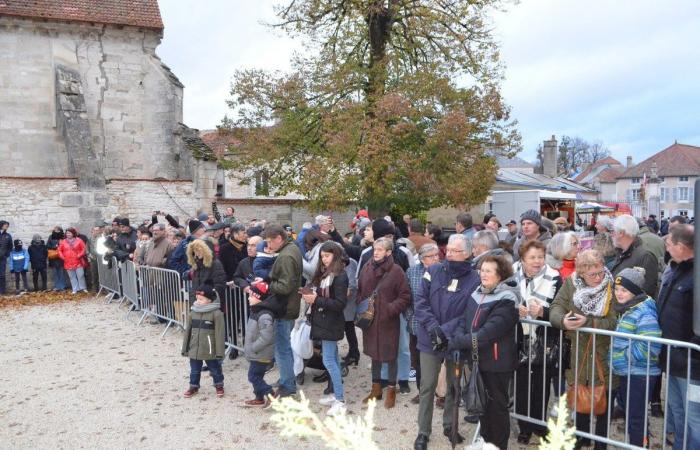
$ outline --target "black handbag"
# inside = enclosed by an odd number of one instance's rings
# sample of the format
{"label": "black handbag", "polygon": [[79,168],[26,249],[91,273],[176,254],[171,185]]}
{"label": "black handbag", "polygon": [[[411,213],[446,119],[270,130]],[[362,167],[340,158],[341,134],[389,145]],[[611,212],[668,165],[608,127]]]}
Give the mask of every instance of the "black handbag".
{"label": "black handbag", "polygon": [[484,415],[488,397],[479,368],[478,345],[476,335],[472,333],[472,369],[463,394],[462,398],[467,415],[474,416],[480,416]]}

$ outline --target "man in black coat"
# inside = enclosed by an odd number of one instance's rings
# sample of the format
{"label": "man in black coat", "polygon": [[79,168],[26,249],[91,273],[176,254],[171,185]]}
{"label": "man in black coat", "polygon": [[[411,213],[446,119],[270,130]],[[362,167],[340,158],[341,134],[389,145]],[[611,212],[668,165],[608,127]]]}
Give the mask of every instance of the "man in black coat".
{"label": "man in black coat", "polygon": [[12,236],[8,232],[9,222],[0,219],[0,295],[6,295],[6,265],[9,254],[12,250],[13,244]]}
{"label": "man in black coat", "polygon": [[240,262],[248,256],[246,248],[247,235],[244,225],[237,223],[231,226],[231,233],[229,239],[221,243],[219,251],[219,259],[223,266],[226,273],[226,277],[227,281],[232,281],[237,268]]}
{"label": "man in black coat", "polygon": [[257,254],[257,246],[263,239],[259,236],[252,236],[247,243],[247,252],[248,256],[239,262],[233,277],[233,283],[242,289],[244,289],[250,285],[251,278],[253,273],[252,264]]}
{"label": "man in black coat", "polygon": [[[693,279],[694,259],[694,227],[689,225],[678,225],[672,229],[666,237],[666,249],[671,254],[670,272],[663,282],[657,303],[659,323],[663,338],[696,344],[700,344],[700,336],[696,335],[693,330],[694,303],[693,299],[694,291]],[[688,350],[681,348],[672,348],[669,355],[668,348],[664,346],[660,365],[664,371],[668,365],[670,373],[667,373],[668,409],[672,414],[675,444],[673,448],[700,448],[700,403],[696,400],[700,394],[700,352],[690,350],[690,368],[688,368]],[[686,418],[688,428],[684,429]],[[688,438],[684,446],[683,438]]]}
{"label": "man in black coat", "polygon": [[119,234],[116,239],[116,248],[113,255],[121,262],[122,262],[128,259],[133,259],[133,254],[136,248],[137,232],[130,225],[129,218],[122,218],[119,222]]}

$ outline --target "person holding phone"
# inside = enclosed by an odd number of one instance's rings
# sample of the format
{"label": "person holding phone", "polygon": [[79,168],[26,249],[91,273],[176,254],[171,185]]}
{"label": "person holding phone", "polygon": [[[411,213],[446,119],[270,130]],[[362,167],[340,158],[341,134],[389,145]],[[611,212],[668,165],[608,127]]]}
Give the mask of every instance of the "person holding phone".
{"label": "person holding phone", "polygon": [[[550,308],[549,319],[554,327],[564,330],[572,343],[572,349],[570,353],[570,367],[566,374],[567,384],[572,387],[575,383],[588,385],[592,387],[601,385],[608,386],[610,337],[601,335],[596,336],[593,352],[585,352],[591,335],[586,333],[579,333],[575,331],[583,327],[607,330],[615,330],[617,323],[616,313],[612,305],[614,284],[612,275],[606,267],[603,255],[596,250],[586,250],[579,253],[576,259],[576,272],[565,281]],[[607,435],[608,419],[608,412],[610,408],[606,408],[606,413],[596,417],[595,429],[591,431],[590,414],[577,413],[575,422],[577,430],[594,434],[603,437]],[[578,438],[575,449],[590,443],[588,439]],[[604,381],[599,379],[593,364],[602,368]],[[594,449],[598,450],[605,449],[605,444],[596,441]]]}

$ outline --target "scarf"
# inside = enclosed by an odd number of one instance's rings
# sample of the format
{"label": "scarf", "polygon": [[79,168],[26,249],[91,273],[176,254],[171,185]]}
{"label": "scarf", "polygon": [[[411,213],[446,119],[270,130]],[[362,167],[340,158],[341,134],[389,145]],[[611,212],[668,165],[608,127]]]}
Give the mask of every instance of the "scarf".
{"label": "scarf", "polygon": [[320,290],[320,296],[327,298],[331,298],[330,291],[330,286],[332,285],[335,275],[331,272],[326,275],[325,273],[321,280],[319,288]]}
{"label": "scarf", "polygon": [[[549,308],[550,304],[553,300],[556,293],[556,287],[557,281],[556,279],[559,275],[557,271],[546,264],[542,268],[536,275],[529,277],[525,274],[521,261],[514,264],[516,268],[514,278],[517,284],[520,293],[520,297],[523,305],[527,307],[527,302],[534,298],[545,308]],[[523,324],[523,333],[528,336],[539,327],[528,324]]]}
{"label": "scarf", "polygon": [[575,289],[573,300],[575,307],[582,311],[583,315],[592,315],[598,317],[602,317],[607,314],[611,302],[612,294],[612,285],[613,281],[612,276],[609,270],[605,268],[605,276],[602,282],[598,285],[593,287],[587,286],[581,277],[576,273],[572,275],[572,279]]}
{"label": "scarf", "polygon": [[214,311],[220,309],[220,302],[216,301],[205,305],[193,304],[191,308],[192,311],[198,313],[206,313]]}

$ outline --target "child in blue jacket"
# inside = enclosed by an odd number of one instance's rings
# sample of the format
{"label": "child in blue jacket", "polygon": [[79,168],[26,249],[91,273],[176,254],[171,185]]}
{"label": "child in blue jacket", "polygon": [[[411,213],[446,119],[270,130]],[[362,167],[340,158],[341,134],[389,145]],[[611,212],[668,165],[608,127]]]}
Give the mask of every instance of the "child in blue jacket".
{"label": "child in blue jacket", "polygon": [[10,252],[8,264],[10,267],[10,272],[14,273],[15,281],[16,291],[20,293],[20,276],[21,276],[24,288],[21,292],[27,292],[28,290],[27,274],[30,263],[30,259],[28,251],[23,248],[23,242],[17,238],[14,242],[13,250]]}

